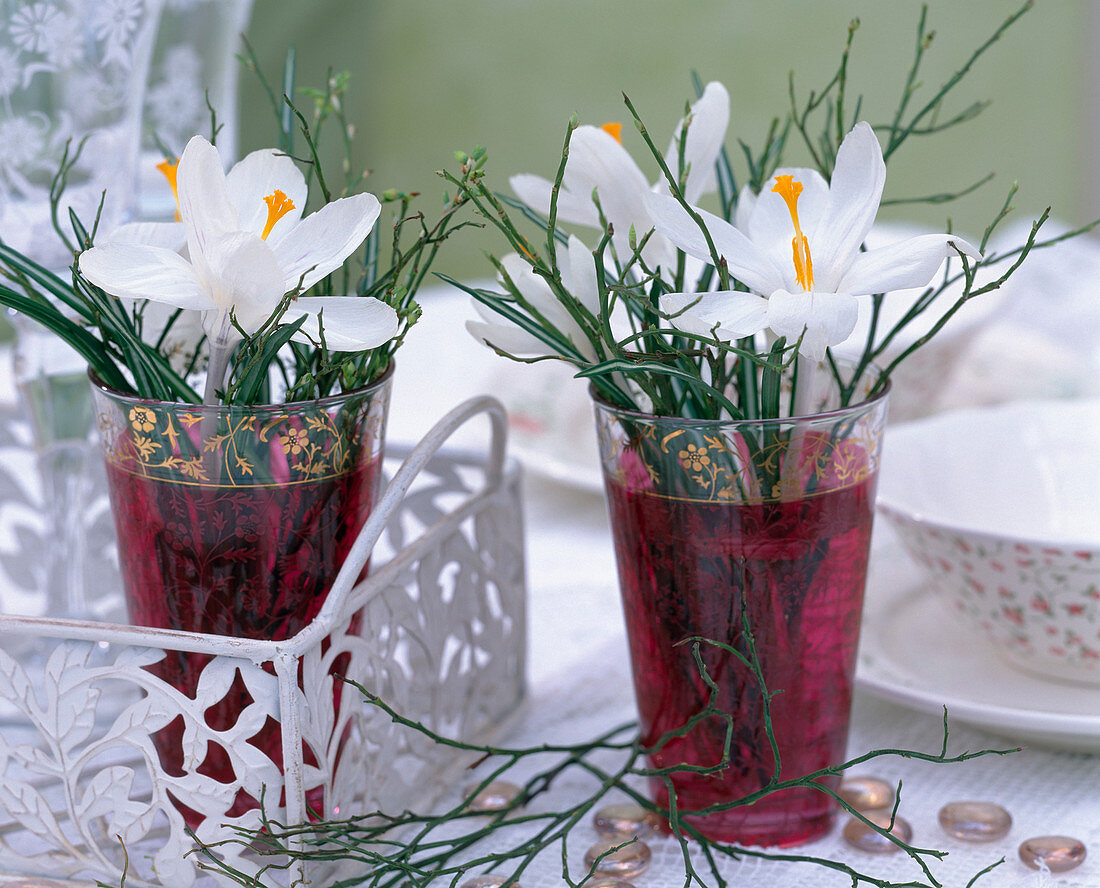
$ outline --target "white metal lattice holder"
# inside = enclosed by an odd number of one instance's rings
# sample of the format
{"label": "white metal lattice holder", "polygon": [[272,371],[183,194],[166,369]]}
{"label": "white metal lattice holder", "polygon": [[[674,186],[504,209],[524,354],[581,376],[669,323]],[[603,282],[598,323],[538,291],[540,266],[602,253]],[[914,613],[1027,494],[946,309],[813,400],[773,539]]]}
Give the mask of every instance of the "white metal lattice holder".
{"label": "white metal lattice holder", "polygon": [[[238,790],[263,799],[272,818],[290,824],[306,820],[306,804],[323,792],[326,816],[345,816],[379,810],[395,814],[442,794],[465,762],[391,720],[346,686],[338,712],[333,703],[332,661],[343,654],[348,662],[340,671],[406,715],[447,736],[481,740],[515,713],[524,693],[525,583],[518,468],[504,463],[504,409],[492,398],[476,398],[450,412],[403,461],[359,536],[318,617],[292,640],[269,642],[91,622],[0,615],[0,874],[44,876],[80,884],[120,882],[126,846],[130,864],[125,885],[186,887],[206,880],[171,795],[205,816],[195,832],[204,844],[229,837],[225,825],[258,828],[259,811],[228,817]],[[144,669],[167,649],[200,652],[213,656],[201,675],[197,700],[188,698]],[[213,730],[202,715],[239,674],[254,700],[227,731]],[[492,425],[488,452],[482,455],[441,455],[438,448],[459,425],[484,414]],[[184,774],[166,774],[153,745],[153,734],[178,717],[184,719]],[[281,724],[284,771],[247,740],[269,719]],[[227,785],[186,767],[204,761],[209,743],[223,748],[237,778]],[[281,881],[322,884],[337,874],[296,864]],[[246,847],[222,846],[227,863],[247,874],[258,869]],[[354,580],[370,556],[371,575],[356,586]],[[361,611],[359,631],[349,634],[349,620]]]}

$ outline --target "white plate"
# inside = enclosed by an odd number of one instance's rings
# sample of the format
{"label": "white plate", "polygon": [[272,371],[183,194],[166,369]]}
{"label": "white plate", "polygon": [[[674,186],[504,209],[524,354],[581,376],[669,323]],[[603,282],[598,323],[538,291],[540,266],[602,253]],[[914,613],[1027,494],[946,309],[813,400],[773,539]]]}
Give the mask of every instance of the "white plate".
{"label": "white plate", "polygon": [[579,490],[603,494],[603,481],[592,404],[586,381],[574,378],[575,369],[559,362],[544,362],[528,366],[517,367],[498,358],[500,366],[491,378],[489,388],[504,404],[509,413],[510,449],[532,473]]}
{"label": "white plate", "polygon": [[521,461],[527,470],[551,481],[571,487],[579,491],[602,494],[604,490],[602,472],[598,464],[586,459],[576,461],[561,458],[555,453],[543,448],[543,440],[526,440],[513,433],[510,445],[511,453]]}
{"label": "white plate", "polygon": [[1021,672],[1002,660],[989,642],[968,630],[925,582],[919,568],[910,561],[893,540],[886,540],[880,523],[872,556],[857,670],[857,682],[864,690],[924,712],[941,713],[946,706],[949,719],[981,727],[1016,744],[1030,744],[1089,753],[1100,753],[1100,687],[1063,683]]}
{"label": "white plate", "polygon": [[[509,452],[518,457],[532,473],[579,490],[602,493],[603,487],[591,404],[585,381],[572,378],[574,370],[556,361],[522,366],[496,355],[465,332],[465,321],[477,317],[469,297],[453,288],[430,287],[421,292],[423,314],[398,353],[388,432],[391,441],[414,443],[447,411],[471,396],[489,393],[500,399],[509,412]],[[470,448],[484,445],[487,425],[479,420],[459,430],[449,444]]]}

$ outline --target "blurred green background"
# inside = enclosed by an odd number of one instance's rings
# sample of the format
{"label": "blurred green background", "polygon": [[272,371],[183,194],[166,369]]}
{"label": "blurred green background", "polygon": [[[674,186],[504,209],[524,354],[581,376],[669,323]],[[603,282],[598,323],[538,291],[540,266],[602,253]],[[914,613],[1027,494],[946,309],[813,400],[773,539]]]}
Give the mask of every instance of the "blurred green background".
{"label": "blurred green background", "polygon": [[[422,192],[423,208],[434,212],[445,189],[433,171],[455,166],[453,151],[487,145],[489,182],[500,191],[514,172],[534,172],[553,178],[567,120],[575,110],[587,124],[626,119],[621,93],[630,95],[663,149],[692,92],[690,72],[725,83],[731,95],[730,149],[738,139],[759,147],[772,118],[787,112],[790,71],[800,97],[826,84],[837,67],[851,18],[860,19],[849,67],[849,100],[863,94],[863,118],[880,125],[893,115],[913,53],[921,4],[912,0],[706,0],[676,4],[661,0],[474,0],[464,3],[399,0],[256,0],[248,35],[266,71],[277,81],[288,44],[297,47],[299,86],[321,85],[329,68],[352,72],[347,114],[357,127],[355,164],[373,170],[366,187],[376,193],[391,187]],[[976,101],[993,101],[978,119],[957,129],[909,144],[890,165],[887,198],[959,190],[995,170],[996,180],[956,204],[886,209],[882,216],[942,226],[950,215],[955,229],[976,236],[999,207],[1012,181],[1020,180],[1017,216],[1033,215],[1052,203],[1054,217],[1075,225],[1097,216],[1093,102],[1093,4],[1082,0],[1040,0],[974,68],[946,106],[953,114]],[[935,31],[914,103],[923,104],[1021,4],[1015,0],[932,0],[927,23]],[[274,133],[270,105],[253,76],[241,75],[243,150],[271,145]],[[501,252],[502,240],[461,236],[442,251],[435,268],[460,277],[487,277],[492,271],[480,250]],[[652,180],[656,173],[635,130],[626,127],[624,141]],[[742,160],[735,154],[735,172],[744,175]],[[795,150],[787,159],[797,163],[805,156]]]}

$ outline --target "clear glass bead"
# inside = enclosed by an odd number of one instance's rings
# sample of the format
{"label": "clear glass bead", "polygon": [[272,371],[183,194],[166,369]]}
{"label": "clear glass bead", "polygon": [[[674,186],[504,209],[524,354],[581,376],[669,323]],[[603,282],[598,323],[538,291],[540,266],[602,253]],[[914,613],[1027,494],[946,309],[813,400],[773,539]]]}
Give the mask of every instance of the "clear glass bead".
{"label": "clear glass bead", "polygon": [[[651,850],[644,842],[636,841],[623,845],[621,839],[607,839],[596,843],[585,853],[585,862],[587,866],[594,869],[595,874],[602,876],[612,876],[627,879],[637,876],[647,869],[651,860]],[[617,850],[610,850],[620,846]]]}
{"label": "clear glass bead", "polygon": [[466,795],[468,799],[467,808],[472,811],[481,812],[492,812],[507,809],[521,792],[521,787],[508,781],[499,780],[491,782],[475,794],[477,784],[467,788]]}
{"label": "clear glass bead", "polygon": [[1019,845],[1019,855],[1024,864],[1033,869],[1040,869],[1040,862],[1044,862],[1052,873],[1066,872],[1079,866],[1086,858],[1086,848],[1082,842],[1071,837],[1058,835],[1031,837]]}
{"label": "clear glass bead", "polygon": [[[847,824],[843,831],[844,840],[853,847],[869,853],[892,853],[901,849],[883,834],[873,829],[862,821],[853,817]],[[897,816],[889,833],[904,843],[909,843],[912,838],[912,829],[907,821]],[[891,809],[879,809],[861,812],[866,819],[884,829],[890,826],[891,818]]]}
{"label": "clear glass bead", "polygon": [[853,808],[861,812],[876,809],[890,809],[894,803],[895,793],[893,785],[879,778],[864,776],[843,779],[839,789],[839,794],[843,800]]}
{"label": "clear glass bead", "polygon": [[958,801],[947,804],[939,810],[938,818],[941,825],[948,834],[961,840],[973,842],[988,842],[1000,839],[1007,835],[1012,825],[1012,818],[1008,811],[1001,806],[993,803],[974,801]]}
{"label": "clear glass bead", "polygon": [[[506,877],[489,874],[482,874],[473,877],[461,884],[460,888],[500,888],[506,881]],[[509,888],[523,888],[519,883],[515,883]]]}
{"label": "clear glass bead", "polygon": [[661,818],[654,812],[634,803],[622,803],[607,806],[600,809],[594,814],[593,825],[600,835],[608,837],[627,837],[636,836],[643,838],[660,834]]}

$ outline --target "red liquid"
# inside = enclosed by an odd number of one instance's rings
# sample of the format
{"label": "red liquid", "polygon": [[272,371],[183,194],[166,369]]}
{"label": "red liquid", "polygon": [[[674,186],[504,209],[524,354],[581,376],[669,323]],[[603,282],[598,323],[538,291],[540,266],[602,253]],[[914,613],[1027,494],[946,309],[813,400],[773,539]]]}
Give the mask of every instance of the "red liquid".
{"label": "red liquid", "polygon": [[[133,624],[278,641],[295,635],[315,616],[372,507],[380,461],[375,460],[339,476],[282,486],[216,487],[152,479],[108,463],[107,472],[118,537],[121,569]],[[147,668],[193,699],[207,655],[168,650],[164,660]],[[238,675],[223,699],[206,710],[207,724],[220,731],[231,727],[252,699]],[[155,740],[163,767],[172,775],[183,774],[182,716],[157,733]],[[211,743],[199,771],[221,782],[233,781],[233,770],[221,747]],[[281,733],[270,720],[250,741],[282,768]],[[258,801],[241,792],[231,817],[258,805]],[[180,805],[192,827],[203,818]],[[318,807],[323,801],[316,792],[309,802]]]}
{"label": "red liquid", "polygon": [[[743,600],[768,690],[775,692],[770,711],[782,762],[781,779],[794,778],[843,761],[873,512],[874,477],[855,485],[793,501],[758,504],[728,504],[669,499],[607,481],[607,491],[644,743],[651,745],[705,708],[709,694],[688,646],[676,643],[695,635],[723,642],[749,656],[741,622]],[[680,812],[728,803],[758,791],[771,780],[775,764],[764,726],[763,698],[754,675],[730,653],[705,644],[700,649],[709,674],[720,690],[715,704],[734,718],[729,768],[715,775],[676,774],[673,779]],[[686,820],[711,839],[747,845],[791,845],[805,842],[828,830],[835,804],[824,794],[807,787],[769,795],[753,804]],[[651,755],[652,767],[670,767],[681,763],[715,765],[721,760],[727,723],[711,717]],[[651,786],[658,804],[668,806],[666,784],[654,778]]]}

